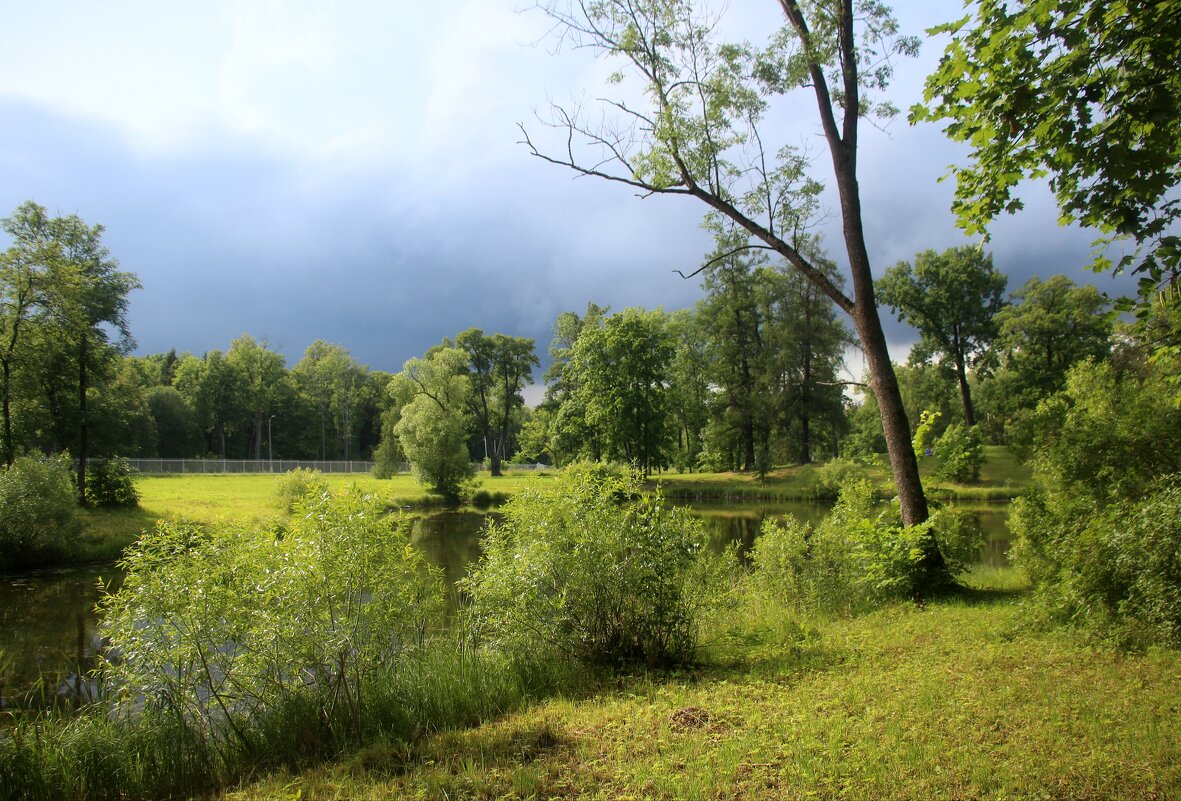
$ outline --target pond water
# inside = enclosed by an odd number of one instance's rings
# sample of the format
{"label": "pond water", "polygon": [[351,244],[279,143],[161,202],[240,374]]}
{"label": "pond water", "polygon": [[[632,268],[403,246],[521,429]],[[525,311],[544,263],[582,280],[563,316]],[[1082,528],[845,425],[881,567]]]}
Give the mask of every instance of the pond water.
{"label": "pond water", "polygon": [[[100,596],[99,580],[117,586],[122,574],[111,564],[39,571],[15,575],[0,575],[0,707],[13,689],[26,688],[41,678],[45,694],[66,693],[79,664],[88,670],[100,645],[94,606]],[[415,519],[412,538],[430,562],[442,568],[447,586],[452,589],[479,555],[479,535],[488,517],[496,512],[442,511]],[[752,545],[763,521],[792,515],[806,522],[819,522],[828,512],[828,505],[807,502],[766,504],[693,504],[706,527],[711,546],[719,550],[736,541],[742,553]],[[973,518],[985,537],[980,562],[994,567],[1008,564],[1009,534],[1006,525],[1009,504],[968,506],[963,510]],[[457,600],[453,594],[449,604],[454,610]]]}

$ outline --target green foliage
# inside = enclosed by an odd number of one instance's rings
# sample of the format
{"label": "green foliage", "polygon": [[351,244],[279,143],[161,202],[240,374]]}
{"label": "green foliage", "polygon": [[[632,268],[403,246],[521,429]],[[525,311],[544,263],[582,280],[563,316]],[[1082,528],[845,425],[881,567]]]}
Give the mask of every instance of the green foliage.
{"label": "green foliage", "polygon": [[56,457],[18,457],[13,465],[0,469],[0,562],[15,565],[31,564],[67,554],[79,530],[76,496],[68,456]]}
{"label": "green foliage", "polygon": [[211,535],[180,524],[161,524],[129,550],[121,564],[127,573],[120,591],[102,600],[103,630],[122,659],[107,665],[111,680],[125,690],[128,703],[140,697],[150,709],[176,717],[206,748],[221,754],[255,750],[261,736],[256,727],[286,710],[300,710],[300,725],[313,727],[302,735],[332,744],[358,735],[372,681],[413,652],[440,619],[442,594],[438,575],[409,544],[409,523],[390,520],[379,502],[352,490],[335,497],[310,495],[284,531],[237,528]]}
{"label": "green foliage", "polygon": [[934,451],[938,461],[937,476],[943,480],[962,483],[979,481],[981,468],[984,462],[984,443],[976,427],[969,427],[956,423],[948,427],[934,443]]}
{"label": "green foliage", "polygon": [[135,483],[138,473],[124,457],[110,457],[90,461],[88,478],[86,488],[86,500],[88,504],[99,508],[112,507],[133,507],[139,504],[139,496]]}
{"label": "green foliage", "polygon": [[886,271],[878,283],[880,299],[899,313],[899,318],[919,329],[920,339],[911,355],[912,362],[923,363],[934,359],[956,375],[959,384],[965,424],[971,426],[976,422],[966,373],[985,356],[997,333],[995,317],[1003,306],[1007,278],[993,267],[991,256],[974,247],[960,247],[940,253],[925,251],[916,256],[914,266],[907,262],[902,262]]}
{"label": "green foliage", "polygon": [[1013,303],[1000,311],[996,319],[1000,329],[998,344],[1000,368],[981,388],[981,411],[991,440],[1027,447],[1034,433],[1029,427],[1029,417],[1040,401],[1063,389],[1069,368],[1082,361],[1107,359],[1111,353],[1114,318],[1109,299],[1092,286],[1075,284],[1064,276],[1056,275],[1044,280],[1034,277],[1013,293]]}
{"label": "green foliage", "polygon": [[919,526],[901,527],[895,510],[874,514],[875,494],[870,482],[855,478],[844,485],[831,515],[816,526],[792,520],[765,524],[751,555],[753,565],[752,582],[757,589],[804,612],[847,614],[863,612],[889,600],[911,598],[925,589],[929,578],[923,564],[942,519],[938,513]]}
{"label": "green foliage", "polygon": [[876,400],[870,392],[866,391],[863,395],[863,402],[852,407],[848,415],[849,430],[841,443],[841,453],[843,457],[864,462],[876,462],[879,454],[885,454],[887,450],[879,408]]}
{"label": "green foliage", "polygon": [[822,464],[815,469],[811,493],[816,499],[825,500],[836,500],[840,495],[841,488],[854,479],[867,479],[867,470],[866,466],[851,459],[845,458],[836,458]]}
{"label": "green foliage", "polygon": [[1095,633],[1132,644],[1161,642],[1178,645],[1181,587],[1177,565],[1177,532],[1181,521],[1177,475],[1181,472],[1181,411],[1168,391],[1172,375],[1159,364],[1140,360],[1120,371],[1110,364],[1081,363],[1070,372],[1064,392],[1041,403],[1032,419],[1034,488],[1016,503],[1009,525],[1017,537],[1014,553],[1034,582],[1042,610],[1052,618],[1077,623]]}
{"label": "green foliage", "polygon": [[663,464],[669,445],[667,373],[674,354],[674,344],[663,310],[648,311],[634,307],[604,318],[584,322],[572,349],[570,362],[564,368],[562,380],[576,384],[574,401],[587,427],[593,430],[593,443],[602,450],[588,455],[616,459],[647,472]]}
{"label": "green foliage", "polygon": [[[1150,290],[1181,266],[1181,249],[1175,226],[1181,215],[1174,191],[1181,180],[1181,107],[1181,4],[1175,0],[1141,3],[1062,0],[1055,2],[982,0],[967,17],[934,29],[953,36],[936,71],[926,80],[926,107],[915,106],[911,120],[949,121],[944,130],[951,139],[971,145],[968,165],[954,168],[958,180],[953,210],[968,233],[981,232],[1002,212],[1014,212],[1023,206],[1013,191],[1024,179],[1048,176],[1064,222],[1077,222],[1117,238],[1130,238],[1139,246],[1121,260],[1119,267],[1133,266],[1148,273],[1142,289]],[[1107,236],[1097,243],[1094,269],[1108,269]],[[1147,305],[1153,292],[1142,292]]]}
{"label": "green foliage", "polygon": [[932,433],[942,413],[923,410],[920,415],[918,424],[913,431],[912,446],[916,454],[924,454],[932,437]]}
{"label": "green foliage", "polygon": [[[26,201],[0,224],[13,242],[0,256],[0,397],[0,449],[7,464],[19,452],[33,448],[56,451],[90,441],[91,434],[101,438],[126,410],[123,400],[129,400],[143,412],[142,398],[124,399],[113,385],[119,356],[134,346],[127,325],[128,294],[140,285],[134,274],[118,271],[118,263],[102,242],[103,226],[91,226],[75,215],[55,217],[33,201]],[[123,429],[130,436],[150,434],[141,415],[140,424]],[[78,483],[85,487],[84,469]]]}
{"label": "green foliage", "polygon": [[393,430],[417,480],[452,501],[459,499],[473,472],[467,445],[471,419],[468,411],[472,389],[468,374],[468,355],[458,348],[439,347],[422,359],[411,359],[391,384],[390,391],[402,404],[399,418]]}
{"label": "green foliage", "polygon": [[1142,500],[1127,500],[1099,509],[1034,492],[1016,501],[1009,525],[1019,537],[1014,554],[1037,586],[1039,602],[1052,619],[1073,623],[1126,646],[1141,647],[1153,644],[1181,647],[1181,537],[1181,475],[1166,478]]}
{"label": "green foliage", "polygon": [[475,428],[486,444],[492,476],[500,476],[500,463],[509,456],[508,440],[524,406],[522,391],[526,383],[532,380],[533,368],[539,364],[532,339],[510,336],[498,333],[487,336],[479,329],[473,328],[460,333],[455,344],[469,355],[468,374],[471,380],[472,388],[469,405]]}
{"label": "green foliage", "polygon": [[638,497],[641,488],[634,478],[621,478],[608,468],[593,465],[568,467],[557,480],[522,491],[502,509],[503,521],[488,526],[483,543],[484,556],[464,584],[471,597],[470,624],[477,639],[509,653],[569,653],[584,661],[599,664],[641,663],[652,666],[686,663],[695,655],[706,608],[718,602],[728,561],[705,551],[702,525],[684,510],[665,506],[659,497]]}
{"label": "green foliage", "polygon": [[275,491],[275,495],[280,505],[286,511],[291,512],[301,500],[313,493],[320,495],[328,492],[328,486],[319,470],[298,467],[288,471],[279,478]]}

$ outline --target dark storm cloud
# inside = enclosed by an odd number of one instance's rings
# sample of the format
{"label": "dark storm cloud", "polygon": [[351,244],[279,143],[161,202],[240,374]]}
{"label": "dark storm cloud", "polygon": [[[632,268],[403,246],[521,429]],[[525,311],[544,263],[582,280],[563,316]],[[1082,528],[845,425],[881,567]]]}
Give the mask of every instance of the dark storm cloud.
{"label": "dark storm cloud", "polygon": [[175,348],[196,353],[226,348],[232,338],[246,332],[267,340],[293,363],[314,338],[345,344],[360,361],[391,371],[440,340],[472,326],[536,338],[542,351],[548,343],[554,317],[563,310],[582,310],[589,300],[619,308],[629,305],[680,307],[694,302],[699,288],[674,276],[672,270],[696,266],[709,240],[697,227],[700,211],[684,204],[640,201],[624,190],[576,181],[557,169],[541,169],[522,151],[519,164],[470,175],[463,183],[440,186],[387,170],[346,182],[317,180],[240,140],[180,157],[154,158],[134,153],[102,125],[59,116],[28,104],[0,102],[0,149],[10,156],[0,200],[6,211],[31,198],[60,214],[76,213],[107,228],[106,242],[125,270],[137,273],[144,287],[132,296],[131,325],[143,354]]}
{"label": "dark storm cloud", "polygon": [[[29,103],[3,99],[0,103],[0,207],[6,213],[27,198],[107,227],[106,243],[125,269],[137,273],[144,288],[132,296],[131,324],[141,352],[222,350],[242,332],[266,339],[293,363],[317,337],[345,345],[363,364],[396,372],[405,360],[471,326],[534,338],[543,354],[557,313],[583,310],[589,301],[619,309],[632,305],[673,309],[691,305],[700,295],[699,281],[684,281],[671,271],[696,269],[711,246],[699,225],[704,208],[689,199],[664,197],[638,199],[628,188],[580,178],[519,152],[519,156],[440,171],[385,167],[350,173],[284,159],[249,138],[210,131],[207,144],[167,158],[135,151],[105,125],[49,112]],[[934,129],[899,126],[888,135],[866,134],[860,158],[866,235],[876,273],[921,250],[970,243],[955,229],[949,209],[952,186],[936,180],[960,154]],[[1117,294],[1132,284],[1085,272],[1091,234],[1058,226],[1054,206],[1044,189],[1032,188],[1025,213],[997,222],[989,249],[1015,290],[1031,276],[1061,273]],[[838,262],[844,262],[835,197],[830,196],[825,246]],[[888,336],[896,346],[913,341],[915,333],[887,316]],[[485,135],[511,142],[515,132],[507,126]],[[817,176],[825,177],[826,160],[816,160]]]}

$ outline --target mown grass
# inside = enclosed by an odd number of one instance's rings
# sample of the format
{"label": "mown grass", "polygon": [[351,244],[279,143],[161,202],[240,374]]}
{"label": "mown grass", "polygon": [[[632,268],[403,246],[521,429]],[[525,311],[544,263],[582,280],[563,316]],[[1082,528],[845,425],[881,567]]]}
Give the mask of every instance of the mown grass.
{"label": "mown grass", "polygon": [[600,677],[597,692],[584,698],[556,697],[476,727],[440,732],[408,742],[376,742],[326,765],[295,772],[285,770],[222,795],[236,801],[299,797],[311,799],[460,798],[515,799],[572,798],[598,799],[811,798],[890,799],[1161,799],[1181,796],[1181,654],[1168,651],[1131,655],[1091,649],[1065,633],[1032,630],[1022,620],[1023,578],[1013,570],[992,571],[968,578],[974,590],[923,606],[900,604],[860,618],[798,624],[772,608],[747,614],[716,644],[706,666],[678,673]]}
{"label": "mown grass", "polygon": [[[665,473],[652,477],[652,484],[660,486],[667,497],[676,500],[748,500],[789,501],[810,500],[817,497],[816,486],[823,466],[819,464],[786,467],[771,470],[763,480],[753,473],[732,472],[714,473]],[[936,478],[937,458],[933,456],[921,457],[919,467],[928,496],[945,500],[986,501],[1011,499],[1027,486],[1031,477],[1031,469],[1018,463],[1008,448],[1001,446],[985,446],[986,456],[979,481],[969,484],[945,482]],[[891,474],[884,456],[877,463],[862,467],[865,475],[885,498],[894,494]]]}

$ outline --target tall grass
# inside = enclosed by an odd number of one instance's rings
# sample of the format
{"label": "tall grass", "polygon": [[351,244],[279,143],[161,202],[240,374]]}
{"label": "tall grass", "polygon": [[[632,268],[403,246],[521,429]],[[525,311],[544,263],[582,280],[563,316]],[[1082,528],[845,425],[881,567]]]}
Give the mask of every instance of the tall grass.
{"label": "tall grass", "polygon": [[294,693],[264,714],[236,721],[244,730],[242,739],[223,731],[214,737],[165,708],[150,707],[135,714],[112,716],[109,701],[92,704],[75,714],[52,712],[14,717],[0,731],[0,798],[4,801],[147,799],[200,795],[274,769],[305,766],[374,741],[410,743],[423,735],[475,724],[524,706],[529,700],[579,688],[587,674],[562,661],[513,661],[467,648],[458,637],[441,637],[402,662],[375,676],[364,691],[358,720],[337,729],[348,734],[334,737],[320,715],[322,704],[304,693]]}

